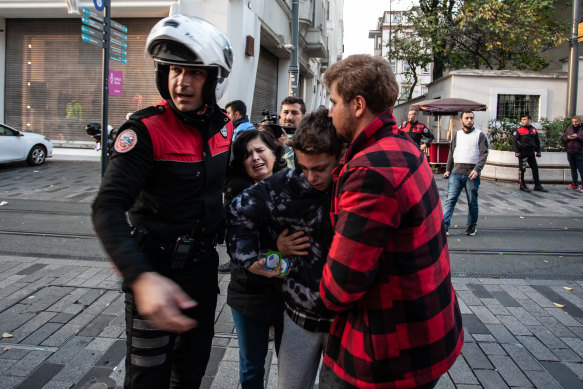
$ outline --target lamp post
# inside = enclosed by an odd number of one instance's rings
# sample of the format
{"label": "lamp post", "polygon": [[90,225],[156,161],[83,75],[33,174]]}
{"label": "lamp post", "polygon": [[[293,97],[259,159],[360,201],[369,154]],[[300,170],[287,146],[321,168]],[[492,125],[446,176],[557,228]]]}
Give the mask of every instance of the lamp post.
{"label": "lamp post", "polygon": [[299,0],[292,0],[292,47],[293,45],[289,69],[289,82],[288,95],[296,97],[298,96],[299,69],[298,62],[298,46],[299,24]]}
{"label": "lamp post", "polygon": [[572,33],[570,39],[569,72],[567,102],[567,117],[573,117],[576,113],[577,90],[579,67],[579,57],[578,26],[580,19],[580,1],[573,1],[572,20]]}

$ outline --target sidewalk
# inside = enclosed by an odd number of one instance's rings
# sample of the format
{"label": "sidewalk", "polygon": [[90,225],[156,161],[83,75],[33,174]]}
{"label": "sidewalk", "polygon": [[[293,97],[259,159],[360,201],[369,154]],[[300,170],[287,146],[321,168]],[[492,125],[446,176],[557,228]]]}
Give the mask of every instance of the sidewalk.
{"label": "sidewalk", "polygon": [[[44,388],[48,389],[77,388],[117,388],[123,385],[125,346],[123,296],[120,291],[120,280],[108,262],[0,255],[0,388]],[[472,278],[453,275],[453,281],[462,311],[465,329],[465,342],[462,355],[451,370],[439,382],[436,388],[583,388],[583,278],[557,279]],[[480,212],[490,220],[500,216],[583,216],[583,194],[567,191],[563,186],[548,185],[549,194],[517,192],[517,185],[483,180],[480,189]],[[216,313],[216,334],[203,388],[238,388],[238,346],[229,307],[225,303],[229,275],[219,275],[220,291]],[[277,359],[271,350],[268,356],[266,388],[275,388],[277,384]],[[75,201],[89,203],[96,192],[84,189],[75,195]],[[435,177],[443,200],[447,184],[439,175]],[[48,199],[50,191],[31,192],[31,198]],[[463,194],[460,198],[460,214],[465,215],[467,206]],[[15,190],[0,189],[3,198],[10,199]],[[223,246],[219,246],[222,263],[228,260]],[[53,196],[63,196],[58,192],[53,192]],[[9,183],[0,187],[10,188]]]}

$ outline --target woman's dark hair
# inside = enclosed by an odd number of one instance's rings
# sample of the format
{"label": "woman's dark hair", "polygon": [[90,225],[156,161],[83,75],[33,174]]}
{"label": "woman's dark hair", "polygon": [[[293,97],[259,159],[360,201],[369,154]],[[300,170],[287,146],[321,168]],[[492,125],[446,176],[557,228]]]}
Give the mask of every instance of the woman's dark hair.
{"label": "woman's dark hair", "polygon": [[284,150],[282,146],[276,144],[273,137],[268,133],[264,131],[254,130],[247,130],[239,132],[235,141],[232,145],[232,152],[233,158],[230,163],[227,175],[225,190],[225,204],[227,204],[236,196],[246,188],[251,186],[255,183],[248,175],[244,166],[244,161],[249,155],[247,148],[248,143],[255,139],[259,139],[275,154],[275,159],[272,174],[287,167],[287,164],[284,158]]}

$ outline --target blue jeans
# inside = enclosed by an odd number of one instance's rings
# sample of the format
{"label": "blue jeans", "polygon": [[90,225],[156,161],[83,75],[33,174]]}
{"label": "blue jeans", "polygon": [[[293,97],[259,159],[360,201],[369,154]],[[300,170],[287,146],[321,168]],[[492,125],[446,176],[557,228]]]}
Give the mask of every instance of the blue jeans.
{"label": "blue jeans", "polygon": [[451,218],[456,204],[462,190],[465,189],[469,210],[467,221],[467,225],[476,225],[478,220],[478,190],[480,182],[480,178],[479,176],[472,180],[470,180],[468,176],[454,173],[449,176],[447,196],[444,209],[444,220],[446,228],[449,228]]}
{"label": "blue jeans", "polygon": [[[264,389],[265,359],[267,354],[269,338],[269,329],[270,325],[253,319],[232,308],[232,314],[237,332],[239,347],[239,376],[242,389]],[[275,325],[275,343],[276,353],[278,352],[282,337],[283,326]]]}
{"label": "blue jeans", "polygon": [[583,153],[567,153],[567,158],[570,166],[572,179],[572,183],[578,186],[578,173],[583,184]]}

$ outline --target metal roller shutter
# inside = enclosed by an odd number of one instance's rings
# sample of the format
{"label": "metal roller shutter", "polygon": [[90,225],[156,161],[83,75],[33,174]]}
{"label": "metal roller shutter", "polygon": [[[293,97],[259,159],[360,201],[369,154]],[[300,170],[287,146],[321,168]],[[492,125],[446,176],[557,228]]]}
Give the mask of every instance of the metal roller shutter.
{"label": "metal roller shutter", "polygon": [[278,58],[261,46],[257,74],[257,78],[255,84],[253,103],[250,119],[253,122],[259,122],[263,118],[262,111],[267,110],[272,112],[279,113],[277,98],[278,68]]}
{"label": "metal roller shutter", "polygon": [[[44,20],[8,19],[7,24],[5,115],[6,123],[19,129],[43,134],[54,142],[91,141],[83,129],[88,122],[101,122],[102,74],[102,49],[81,41],[81,21],[77,19],[48,19]],[[116,21],[128,27],[127,65],[110,59],[110,70],[122,71],[123,81],[123,96],[109,96],[109,123],[116,128],[124,121],[127,113],[157,103],[160,99],[155,83],[153,61],[144,56],[145,39],[157,19],[143,19],[120,19]]]}

